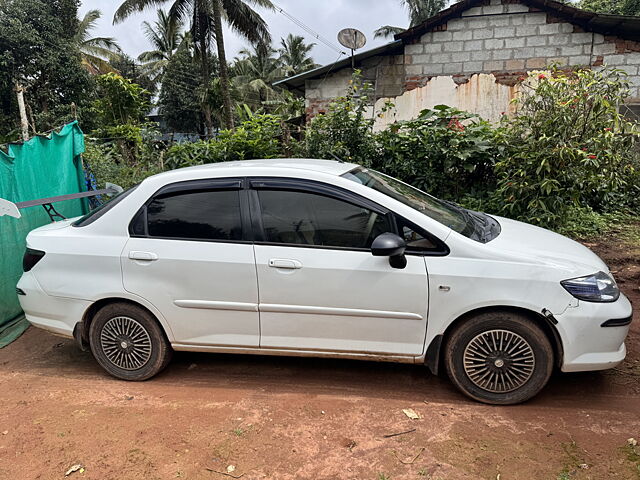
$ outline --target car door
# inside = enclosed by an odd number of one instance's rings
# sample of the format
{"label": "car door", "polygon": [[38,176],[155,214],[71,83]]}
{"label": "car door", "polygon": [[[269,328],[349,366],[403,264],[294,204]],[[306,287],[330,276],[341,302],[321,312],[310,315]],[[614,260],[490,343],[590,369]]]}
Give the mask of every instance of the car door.
{"label": "car door", "polygon": [[251,231],[246,209],[247,193],[242,187],[242,179],[222,179],[218,180],[201,180],[171,184],[161,189],[142,207],[130,227],[130,237],[121,255],[124,289],[148,300],[165,316],[171,327],[176,343],[186,345],[233,346],[259,346],[259,325],[257,283],[253,246],[247,232]]}
{"label": "car door", "polygon": [[422,354],[427,322],[428,286],[426,266],[423,257],[408,255],[406,269],[391,268],[388,258],[373,256],[370,252],[370,244],[378,234],[396,231],[391,214],[382,207],[342,189],[321,183],[301,180],[273,179],[253,179],[250,183],[252,216],[256,230],[255,252],[259,289],[259,304],[261,324],[261,347],[272,349],[308,350],[413,356]]}

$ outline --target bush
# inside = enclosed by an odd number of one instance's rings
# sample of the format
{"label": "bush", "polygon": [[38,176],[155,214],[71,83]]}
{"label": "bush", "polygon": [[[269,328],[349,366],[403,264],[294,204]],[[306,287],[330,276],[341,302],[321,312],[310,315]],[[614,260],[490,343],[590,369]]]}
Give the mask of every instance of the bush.
{"label": "bush", "polygon": [[88,173],[93,174],[98,188],[104,188],[106,182],[114,183],[126,189],[140,182],[150,176],[166,170],[163,164],[163,152],[146,143],[143,149],[144,153],[140,155],[137,161],[132,164],[125,161],[120,153],[118,148],[111,145],[99,144],[88,141],[83,156],[83,162]]}
{"label": "bush", "polygon": [[308,158],[331,159],[338,158],[345,161],[358,163],[364,165],[369,165],[378,154],[375,135],[371,132],[375,120],[366,116],[372,90],[371,84],[362,81],[360,71],[356,71],[351,79],[346,95],[338,98],[329,105],[327,113],[314,117],[308,126],[305,138],[305,153]]}
{"label": "bush", "polygon": [[517,113],[513,119],[505,120],[502,139],[506,154],[496,166],[499,182],[497,194],[504,204],[503,212],[509,216],[552,228],[556,228],[569,221],[571,209],[591,209],[601,211],[609,209],[617,193],[627,189],[627,178],[634,170],[629,155],[637,138],[636,128],[619,114],[617,107],[629,94],[624,72],[609,67],[598,71],[587,69],[568,72],[553,69],[548,73],[532,73],[523,85],[525,90],[517,101]]}
{"label": "bush", "polygon": [[381,154],[373,166],[377,169],[437,196],[450,199],[458,199],[465,194],[483,198],[496,187],[493,167],[496,159],[504,148],[495,144],[496,133],[493,127],[477,115],[468,113],[440,104],[432,109],[423,110],[417,119],[394,124],[376,136]]}
{"label": "bush", "polygon": [[272,115],[255,115],[234,131],[230,130],[225,130],[212,140],[178,144],[169,148],[166,155],[166,166],[171,169],[208,163],[214,163],[235,160],[273,158],[280,156],[283,149],[283,131],[279,117]]}

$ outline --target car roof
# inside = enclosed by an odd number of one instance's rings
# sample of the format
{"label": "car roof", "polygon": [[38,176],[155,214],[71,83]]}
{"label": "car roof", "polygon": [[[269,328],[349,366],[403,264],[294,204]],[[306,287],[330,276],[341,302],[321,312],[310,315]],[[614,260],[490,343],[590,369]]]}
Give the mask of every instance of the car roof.
{"label": "car roof", "polygon": [[[339,161],[315,159],[285,158],[277,159],[265,159],[255,160],[233,161],[207,164],[181,169],[179,171],[197,171],[201,174],[210,171],[216,173],[222,169],[242,169],[281,168],[295,170],[303,170],[320,172],[338,176],[357,168],[358,165]],[[248,170],[246,173],[251,174]]]}

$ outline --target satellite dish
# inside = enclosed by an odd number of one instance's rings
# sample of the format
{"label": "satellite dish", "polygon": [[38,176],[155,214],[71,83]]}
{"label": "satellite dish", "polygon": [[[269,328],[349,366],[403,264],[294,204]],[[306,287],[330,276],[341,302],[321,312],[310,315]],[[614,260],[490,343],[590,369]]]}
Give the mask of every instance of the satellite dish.
{"label": "satellite dish", "polygon": [[338,40],[343,47],[353,50],[359,49],[365,46],[367,40],[364,34],[360,31],[356,29],[352,28],[347,28],[342,30],[338,34]]}

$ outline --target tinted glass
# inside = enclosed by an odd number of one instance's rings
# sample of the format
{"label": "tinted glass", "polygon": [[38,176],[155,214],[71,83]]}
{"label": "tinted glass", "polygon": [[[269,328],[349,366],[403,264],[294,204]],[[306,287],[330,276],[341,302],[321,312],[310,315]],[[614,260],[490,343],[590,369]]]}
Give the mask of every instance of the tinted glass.
{"label": "tinted glass", "polygon": [[[138,185],[132,187],[106,201],[96,208],[84,216],[75,221],[71,226],[78,227],[89,225],[94,222],[125,198],[136,189]],[[103,196],[104,199],[109,197]]]}
{"label": "tinted glass", "polygon": [[467,236],[474,231],[474,224],[460,210],[405,183],[375,171],[359,168],[341,176],[353,181],[367,186],[407,205],[458,232]]}
{"label": "tinted glass", "polygon": [[404,239],[408,249],[411,250],[433,250],[437,248],[437,245],[424,234],[419,232],[419,230],[403,220],[404,219],[398,219],[398,229],[400,236]]}
{"label": "tinted glass", "polygon": [[213,191],[181,192],[155,198],[147,207],[148,231],[149,236],[188,239],[215,240],[242,240],[242,227],[240,207],[239,191],[235,190],[227,191]]}
{"label": "tinted glass", "polygon": [[372,242],[379,234],[391,231],[387,216],[379,214],[368,209],[333,198],[317,194],[292,191],[260,190],[258,193],[261,205],[263,224],[267,241],[277,243],[335,247],[369,248]]}

